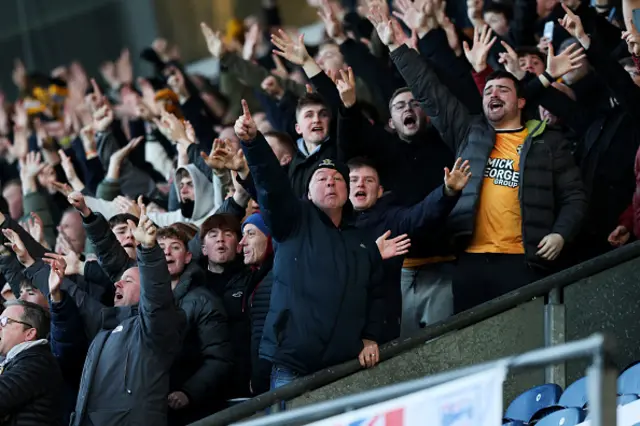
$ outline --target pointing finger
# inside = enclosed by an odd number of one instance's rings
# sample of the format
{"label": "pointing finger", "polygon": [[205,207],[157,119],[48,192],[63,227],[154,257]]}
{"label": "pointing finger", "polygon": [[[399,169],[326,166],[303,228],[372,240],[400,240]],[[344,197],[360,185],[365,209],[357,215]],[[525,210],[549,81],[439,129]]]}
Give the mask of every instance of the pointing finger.
{"label": "pointing finger", "polygon": [[247,103],[245,99],[242,99],[241,101],[243,112],[244,117],[247,119],[251,119],[251,115],[248,104]]}

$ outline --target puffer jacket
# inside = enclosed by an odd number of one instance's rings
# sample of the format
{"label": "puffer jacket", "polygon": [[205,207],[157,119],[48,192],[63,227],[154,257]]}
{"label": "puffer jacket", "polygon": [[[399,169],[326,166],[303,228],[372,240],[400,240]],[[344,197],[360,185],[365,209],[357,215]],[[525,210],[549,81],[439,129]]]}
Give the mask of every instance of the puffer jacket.
{"label": "puffer jacket", "polygon": [[53,355],[47,342],[43,340],[36,344],[28,345],[8,360],[0,370],[0,424],[8,426],[62,426],[63,410],[63,378],[56,359]]}
{"label": "puffer jacket", "polygon": [[338,227],[325,214],[309,201],[301,200],[295,193],[264,137],[259,133],[254,140],[242,144],[257,191],[261,214],[270,231],[276,247],[273,271],[273,284],[269,310],[264,327],[259,356],[305,375],[356,358],[363,348],[363,339],[378,341],[382,335],[384,308],[384,291],[382,285],[382,260],[375,241],[366,232],[349,225],[344,219]]}
{"label": "puffer jacket", "polygon": [[[171,391],[183,391],[189,397],[191,408],[200,405],[206,400],[212,403],[222,399],[223,386],[230,372],[232,363],[232,349],[229,339],[229,330],[226,312],[220,299],[211,294],[204,286],[206,279],[203,271],[195,262],[191,262],[182,274],[178,283],[173,291],[173,295],[176,305],[186,314],[187,322],[184,338],[184,344],[171,371]],[[135,265],[135,261],[129,258],[124,249],[117,240],[103,216],[98,214],[89,216],[84,223],[88,236],[95,245],[99,261],[105,271],[115,283],[125,270]]]}
{"label": "puffer jacket", "polygon": [[[529,133],[521,152],[520,165],[519,199],[521,208],[523,244],[527,261],[532,265],[549,269],[552,264],[536,255],[539,242],[549,233],[559,233],[567,243],[578,234],[587,210],[587,200],[578,168],[574,163],[569,144],[561,133],[547,129],[544,122],[529,121],[527,125]],[[402,45],[390,54],[399,71],[441,135],[444,141],[457,155],[470,162],[472,174],[469,184],[465,188],[457,205],[451,214],[447,225],[460,248],[466,247],[474,231],[476,213],[486,165],[495,143],[495,131],[484,116],[471,116],[467,110],[438,80],[435,74],[418,53]]]}

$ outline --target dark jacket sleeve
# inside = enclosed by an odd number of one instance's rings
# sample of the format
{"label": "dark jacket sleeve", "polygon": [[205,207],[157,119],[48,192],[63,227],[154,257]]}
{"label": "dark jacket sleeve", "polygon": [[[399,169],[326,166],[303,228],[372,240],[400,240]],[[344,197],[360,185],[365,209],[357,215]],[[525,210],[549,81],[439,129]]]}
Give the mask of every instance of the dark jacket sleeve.
{"label": "dark jacket sleeve", "polygon": [[403,82],[394,74],[393,70],[372,54],[367,46],[355,40],[348,38],[345,42],[340,45],[340,50],[344,57],[346,62],[352,67],[354,74],[360,77],[368,87],[375,89],[373,94],[376,98],[376,102],[385,104],[388,102],[395,90],[403,86]]}
{"label": "dark jacket sleeve", "polygon": [[280,242],[284,240],[296,230],[299,225],[301,212],[300,200],[295,196],[288,178],[262,134],[258,132],[256,138],[248,143],[243,142],[242,147],[250,169],[257,191],[257,198],[260,208],[261,214],[272,234],[273,238]]}
{"label": "dark jacket sleeve", "polygon": [[133,265],[133,261],[130,259],[125,250],[120,244],[111,230],[107,221],[101,214],[92,214],[82,221],[89,239],[95,247],[96,253],[101,266],[112,282],[118,281],[124,272]]}
{"label": "dark jacket sleeve", "polygon": [[455,196],[446,196],[444,193],[444,184],[431,192],[420,202],[410,207],[396,209],[393,215],[388,219],[392,225],[387,229],[394,229],[394,235],[408,234],[410,236],[417,231],[427,228],[434,228],[440,225],[444,226],[447,218],[455,206],[460,196],[459,194]]}
{"label": "dark jacket sleeve", "polygon": [[84,332],[82,319],[79,310],[65,291],[61,291],[62,299],[60,303],[54,303],[49,299],[51,318],[50,344],[52,352],[57,359],[65,377],[75,378],[79,381],[87,351],[89,343]]}
{"label": "dark jacket sleeve", "polygon": [[10,229],[14,231],[20,237],[24,244],[31,257],[36,260],[44,257],[44,254],[49,251],[36,241],[33,238],[21,225],[12,219],[5,215],[5,220],[1,227],[1,228],[6,229]]}
{"label": "dark jacket sleeve", "polygon": [[382,266],[383,262],[375,242],[371,248],[372,264],[371,281],[367,298],[367,321],[361,338],[381,342],[384,324],[385,296],[383,281],[384,274]]}
{"label": "dark jacket sleeve", "polygon": [[211,149],[214,139],[217,136],[213,128],[216,123],[211,120],[205,111],[207,107],[206,106],[198,94],[196,93],[189,97],[180,107],[184,115],[185,119],[191,123],[202,150],[208,153]]}
{"label": "dark jacket sleeve", "polygon": [[556,195],[557,216],[553,228],[552,232],[560,234],[566,242],[571,241],[578,233],[585,217],[588,204],[579,169],[575,164],[570,149],[570,143],[563,139],[553,153],[553,163],[554,191]]}
{"label": "dark jacket sleeve", "polygon": [[482,102],[481,97],[477,91],[473,90],[476,86],[471,73],[472,69],[464,57],[458,57],[449,45],[446,34],[443,29],[435,29],[427,33],[423,38],[419,40],[419,49],[422,56],[427,59],[428,63],[433,69],[440,82],[445,85],[460,102],[467,107],[471,114],[478,114],[482,112]]}
{"label": "dark jacket sleeve", "polygon": [[202,296],[198,307],[200,311],[197,315],[197,329],[200,345],[199,352],[204,359],[203,365],[182,385],[182,391],[187,394],[191,402],[197,404],[203,402],[212,391],[222,389],[225,385],[227,377],[232,368],[233,360],[233,352],[230,340],[227,319],[220,301],[216,304],[209,298]]}
{"label": "dark jacket sleeve", "polygon": [[138,246],[137,251],[137,257],[140,276],[140,292],[139,313],[143,335],[146,341],[161,350],[174,354],[181,349],[182,335],[186,321],[183,311],[179,310],[175,305],[171,287],[171,280],[164,254],[157,244],[149,249]]}
{"label": "dark jacket sleeve", "polygon": [[[61,287],[71,298],[77,306],[83,321],[86,334],[89,340],[93,339],[100,329],[102,324],[101,311],[104,306],[97,300],[93,298],[86,292],[80,288],[72,281],[64,277]],[[27,278],[31,280],[32,284],[49,299],[49,292],[48,279],[50,271],[50,267],[41,261],[36,261],[35,264],[25,269],[24,273]]]}
{"label": "dark jacket sleeve", "polygon": [[0,417],[4,417],[24,408],[29,402],[37,398],[47,391],[48,384],[43,379],[51,376],[48,370],[54,366],[48,364],[42,361],[42,357],[29,354],[29,350],[17,355],[20,359],[15,360],[13,367],[5,370],[0,376]]}
{"label": "dark jacket sleeve", "polygon": [[380,125],[370,123],[364,116],[360,108],[357,104],[348,109],[342,105],[338,112],[337,129],[338,160],[345,162],[355,157],[362,156],[366,156],[383,163],[385,159],[390,157],[386,153],[390,147],[386,130]]}
{"label": "dark jacket sleeve", "polygon": [[24,267],[18,260],[14,253],[0,256],[0,272],[4,277],[6,281],[9,285],[16,299],[20,297],[20,287],[22,282],[25,278],[23,272]]}
{"label": "dark jacket sleeve", "polygon": [[[141,194],[148,195],[155,187],[155,183],[151,177],[144,172],[133,165],[129,159],[125,158],[122,163],[120,181],[123,194],[134,198]],[[113,133],[109,132],[100,132],[96,134],[96,140],[98,152],[101,163],[105,169],[108,168],[110,158],[120,147]]]}
{"label": "dark jacket sleeve", "polygon": [[640,88],[633,81],[629,75],[619,63],[613,59],[605,49],[601,41],[596,37],[592,37],[590,47],[586,51],[589,62],[594,68],[596,72],[605,82],[612,92],[617,101],[625,111],[632,116],[634,120],[640,120]]}
{"label": "dark jacket sleeve", "polygon": [[413,50],[404,45],[391,52],[391,57],[415,97],[421,104],[435,127],[441,135],[443,140],[452,151],[456,152],[465,139],[471,125],[471,116],[468,110],[438,79],[435,73],[421,56]]}

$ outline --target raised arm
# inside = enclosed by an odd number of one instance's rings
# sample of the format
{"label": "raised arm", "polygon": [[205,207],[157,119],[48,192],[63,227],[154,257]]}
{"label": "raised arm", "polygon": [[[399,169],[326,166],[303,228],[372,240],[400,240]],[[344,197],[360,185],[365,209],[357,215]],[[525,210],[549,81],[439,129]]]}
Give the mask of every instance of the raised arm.
{"label": "raised arm", "polygon": [[139,313],[141,321],[143,335],[148,342],[161,350],[174,353],[180,350],[182,338],[182,332],[186,320],[183,313],[175,305],[171,287],[171,280],[164,254],[156,241],[156,227],[147,216],[145,207],[139,198],[138,202],[141,212],[140,219],[137,226],[129,220],[129,226],[136,240],[140,244],[137,249],[137,259],[140,276],[140,290]]}
{"label": "raised arm", "polygon": [[243,99],[243,115],[238,118],[235,125],[236,134],[241,141],[244,154],[247,160],[253,181],[257,191],[257,200],[266,223],[276,240],[282,242],[293,232],[298,228],[300,216],[300,200],[295,196],[288,178],[266,140],[258,131],[247,104]]}
{"label": "raised arm", "polygon": [[73,192],[68,197],[69,202],[79,211],[83,218],[83,225],[87,233],[89,239],[95,247],[100,264],[107,275],[112,282],[118,281],[126,269],[132,266],[132,262],[125,250],[120,244],[111,230],[107,221],[101,214],[94,214],[87,206],[84,200],[84,196],[78,192]]}
{"label": "raised arm", "polygon": [[471,124],[471,117],[467,109],[438,79],[436,75],[419,53],[403,45],[395,44],[399,37],[395,34],[400,30],[394,28],[389,17],[384,15],[379,8],[373,8],[368,17],[375,26],[381,41],[388,46],[391,52],[391,58],[416,98],[420,103],[445,142],[453,152],[457,152],[460,145],[464,140]]}

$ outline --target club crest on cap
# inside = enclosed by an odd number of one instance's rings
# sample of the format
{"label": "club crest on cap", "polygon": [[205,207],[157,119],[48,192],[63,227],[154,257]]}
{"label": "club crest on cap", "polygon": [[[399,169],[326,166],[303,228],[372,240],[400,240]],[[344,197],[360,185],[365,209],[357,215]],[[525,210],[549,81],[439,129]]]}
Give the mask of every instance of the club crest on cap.
{"label": "club crest on cap", "polygon": [[328,159],[321,160],[323,161],[318,165],[321,166],[325,166],[336,167],[334,162],[330,159],[326,158]]}

